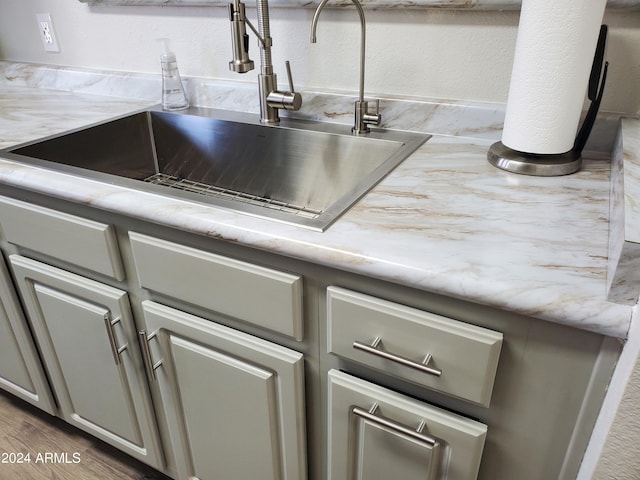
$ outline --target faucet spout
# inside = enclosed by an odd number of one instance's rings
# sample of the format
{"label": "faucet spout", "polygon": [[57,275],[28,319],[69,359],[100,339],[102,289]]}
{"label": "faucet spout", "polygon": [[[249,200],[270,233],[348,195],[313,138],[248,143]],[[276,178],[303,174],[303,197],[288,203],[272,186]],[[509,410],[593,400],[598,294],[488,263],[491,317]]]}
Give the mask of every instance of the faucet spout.
{"label": "faucet spout", "polygon": [[270,35],[268,0],[256,0],[258,20],[258,28],[257,30],[245,15],[245,5],[239,0],[233,0],[229,7],[232,30],[233,59],[229,64],[230,69],[238,73],[245,73],[254,68],[254,62],[249,59],[248,53],[249,45],[245,26],[249,26],[259,41],[261,65],[260,72],[258,76],[260,104],[260,119],[262,123],[273,124],[279,123],[278,109],[299,110],[303,100],[300,93],[294,91],[289,65],[286,61],[290,91],[286,92],[277,90],[277,77],[273,70],[271,54],[272,39]]}
{"label": "faucet spout", "polygon": [[[371,114],[368,110],[368,103],[364,99],[365,60],[366,46],[366,22],[363,8],[359,0],[351,0],[355,6],[359,16],[361,29],[359,79],[359,88],[358,101],[355,102],[355,115],[354,126],[352,130],[355,134],[369,133],[368,124],[372,124],[379,125],[381,121],[381,116],[379,113],[379,101],[376,101],[376,112]],[[317,39],[316,32],[320,14],[329,0],[322,0],[316,9],[312,21],[310,39],[310,43],[316,43]]]}
{"label": "faucet spout", "polygon": [[316,35],[317,25],[321,11],[323,10],[325,6],[328,2],[328,0],[322,0],[315,10],[314,15],[312,21],[310,39],[310,43],[316,43],[317,41]]}

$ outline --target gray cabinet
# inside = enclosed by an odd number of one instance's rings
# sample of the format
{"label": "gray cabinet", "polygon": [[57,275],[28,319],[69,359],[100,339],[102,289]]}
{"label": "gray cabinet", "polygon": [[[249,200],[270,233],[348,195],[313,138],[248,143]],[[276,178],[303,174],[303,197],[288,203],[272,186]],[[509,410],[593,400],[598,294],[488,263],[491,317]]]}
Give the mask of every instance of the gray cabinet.
{"label": "gray cabinet", "polygon": [[[327,478],[333,480],[366,480],[396,477],[406,480],[473,480],[477,478],[488,427],[479,422],[383,387],[373,382],[333,369],[327,372],[328,407]],[[339,287],[331,286],[327,289],[327,353],[371,367],[401,380],[401,389],[408,382],[489,406],[503,338],[501,333]]]}
{"label": "gray cabinet", "polygon": [[163,463],[140,352],[134,327],[127,294],[123,291],[18,255],[10,255],[10,262],[46,366],[59,406],[61,415],[65,420],[149,464],[161,468]]}
{"label": "gray cabinet", "polygon": [[337,287],[331,285],[327,290],[327,310],[328,352],[372,367],[403,379],[485,406],[489,406],[504,335],[497,332],[372,296]]}
{"label": "gray cabinet", "polygon": [[124,272],[113,226],[13,199],[0,196],[0,222],[4,238],[10,243],[34,251],[88,270],[120,281],[124,278]]}
{"label": "gray cabinet", "polygon": [[140,333],[147,360],[147,370],[152,381],[158,384],[162,404],[159,408],[166,417],[179,480],[230,480],[258,478],[265,480],[301,480],[307,478],[303,355],[299,353],[244,333],[151,301],[142,302],[147,330]]}
{"label": "gray cabinet", "polygon": [[128,232],[140,287],[162,295],[203,307],[209,310],[301,340],[303,336],[302,279],[299,275],[265,267],[133,232]]}
{"label": "gray cabinet", "polygon": [[328,477],[332,480],[365,480],[395,478],[406,480],[474,480],[477,475],[487,430],[486,426],[478,422],[430,405],[336,370],[330,370],[328,374],[329,385],[328,422]]}
{"label": "gray cabinet", "polygon": [[573,479],[576,475],[621,345],[602,336],[291,259],[102,212],[23,192],[25,198],[89,217],[85,218],[0,196],[1,248],[9,257],[28,322],[22,316],[10,279],[0,264],[0,385],[179,480],[216,480],[254,478],[270,480],[372,480],[392,478],[434,480]]}
{"label": "gray cabinet", "polygon": [[17,299],[16,294],[3,261],[0,261],[0,387],[54,415],[56,407],[41,363],[30,332]]}

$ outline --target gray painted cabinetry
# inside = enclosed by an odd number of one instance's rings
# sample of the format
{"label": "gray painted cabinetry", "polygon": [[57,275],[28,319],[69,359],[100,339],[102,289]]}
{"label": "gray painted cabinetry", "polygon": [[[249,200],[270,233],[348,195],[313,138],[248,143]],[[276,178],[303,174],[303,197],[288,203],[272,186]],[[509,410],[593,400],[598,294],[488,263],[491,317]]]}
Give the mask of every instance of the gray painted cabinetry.
{"label": "gray painted cabinetry", "polygon": [[283,272],[177,244],[129,231],[129,239],[131,243],[139,284],[146,289],[218,312],[301,340],[303,336],[302,300],[302,278],[298,275]]}
{"label": "gray painted cabinetry", "polygon": [[[58,406],[41,407],[177,479],[217,480],[247,478],[306,480],[307,459],[304,356],[299,352],[151,300],[138,301],[138,319],[132,312],[114,226],[4,197],[0,202],[0,218],[6,250],[17,252],[9,255],[10,266],[29,321],[17,322],[28,340],[30,327],[42,358],[42,365],[34,352],[34,365],[47,371],[50,391],[42,374],[45,393],[54,392]],[[243,322],[256,324],[297,340],[303,337],[301,277],[131,232],[130,238],[135,296],[156,295],[168,301],[197,305]],[[33,390],[33,384],[14,334],[6,337],[7,348],[2,355],[7,390]],[[5,304],[16,297],[7,274],[2,299]],[[7,333],[14,330],[6,319]],[[83,273],[73,273],[50,263]],[[121,289],[105,283],[123,284]],[[52,231],[50,240],[42,233]]]}
{"label": "gray painted cabinetry", "polygon": [[96,436],[135,457],[157,467],[162,467],[162,459],[153,417],[151,403],[142,368],[142,363],[126,292],[18,255],[11,255],[10,260],[20,292],[60,407],[61,416],[68,422]]}
{"label": "gray painted cabinetry", "polygon": [[180,479],[197,478],[203,480],[231,480],[243,478],[257,478],[268,480],[306,478],[306,447],[303,356],[299,353],[246,334],[153,302],[145,301],[143,305],[150,346],[149,368],[161,391],[162,410],[165,414]]}
{"label": "gray painted cabinetry", "polygon": [[0,197],[0,245],[12,272],[0,272],[0,386],[131,454],[177,480],[233,480],[249,478],[280,480],[385,480],[394,477],[410,480],[535,480],[574,479],[621,347],[606,337],[476,305],[164,227],[31,193],[16,190],[5,192],[16,198]]}
{"label": "gray painted cabinetry", "polygon": [[486,425],[464,417],[432,406],[336,370],[328,372],[329,398],[328,416],[329,426],[329,478],[336,480],[396,478],[406,480],[423,480],[442,479],[471,480],[476,478],[487,431]]}
{"label": "gray painted cabinetry", "polygon": [[56,408],[42,365],[25,320],[9,275],[3,262],[0,262],[0,386],[4,389],[50,413],[54,413]]}

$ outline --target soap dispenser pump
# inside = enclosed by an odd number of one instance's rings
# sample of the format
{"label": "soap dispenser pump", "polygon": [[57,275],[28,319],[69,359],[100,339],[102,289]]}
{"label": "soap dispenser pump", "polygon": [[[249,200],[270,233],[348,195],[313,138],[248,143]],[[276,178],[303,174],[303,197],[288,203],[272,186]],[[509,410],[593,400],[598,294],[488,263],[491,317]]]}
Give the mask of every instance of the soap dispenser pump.
{"label": "soap dispenser pump", "polygon": [[173,111],[187,109],[189,105],[181,79],[177,64],[175,53],[170,50],[168,39],[160,39],[164,44],[164,50],[161,56],[162,80],[162,106],[163,110]]}

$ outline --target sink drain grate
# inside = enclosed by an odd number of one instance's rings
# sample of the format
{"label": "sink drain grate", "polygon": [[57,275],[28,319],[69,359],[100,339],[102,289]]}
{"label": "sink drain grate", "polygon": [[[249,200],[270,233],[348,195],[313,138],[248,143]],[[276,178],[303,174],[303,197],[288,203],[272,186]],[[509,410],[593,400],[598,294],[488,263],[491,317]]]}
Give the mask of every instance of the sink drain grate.
{"label": "sink drain grate", "polygon": [[232,190],[213,186],[161,173],[158,173],[144,179],[148,183],[165,186],[189,192],[196,193],[207,196],[230,199],[281,211],[301,216],[307,218],[316,218],[323,212],[321,211],[299,206],[288,203],[262,197]]}

